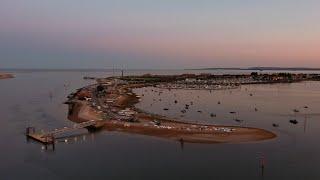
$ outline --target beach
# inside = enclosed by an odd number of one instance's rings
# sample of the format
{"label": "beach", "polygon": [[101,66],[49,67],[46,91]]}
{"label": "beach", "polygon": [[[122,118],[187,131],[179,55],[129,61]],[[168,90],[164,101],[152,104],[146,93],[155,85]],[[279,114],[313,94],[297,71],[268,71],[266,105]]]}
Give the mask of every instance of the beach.
{"label": "beach", "polygon": [[[103,121],[103,130],[116,131],[139,134],[170,139],[178,141],[183,141],[193,143],[236,143],[257,141],[273,139],[277,135],[268,131],[262,129],[245,127],[229,126],[219,126],[203,124],[196,124],[180,122],[168,118],[140,113],[137,116],[139,123],[131,123],[115,120]],[[75,122],[79,123],[91,120],[101,120],[100,114],[87,104],[82,101],[73,103],[73,113],[69,115],[69,119]],[[155,119],[161,123],[161,126],[154,126],[152,122]],[[228,129],[232,129],[232,132],[228,132]]]}

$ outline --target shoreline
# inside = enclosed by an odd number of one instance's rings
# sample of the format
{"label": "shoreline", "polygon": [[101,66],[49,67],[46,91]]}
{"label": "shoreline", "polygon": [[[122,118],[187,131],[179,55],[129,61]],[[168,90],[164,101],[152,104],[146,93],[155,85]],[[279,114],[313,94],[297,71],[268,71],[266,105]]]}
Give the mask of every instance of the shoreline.
{"label": "shoreline", "polygon": [[[101,110],[101,105],[92,105],[98,103],[100,99],[94,101],[89,98],[86,100],[80,98],[82,94],[87,93],[86,96],[95,96],[95,90],[101,83],[87,86],[80,89],[69,100],[69,113],[68,118],[72,121],[78,123],[91,120],[101,121],[100,126],[102,130],[113,131],[145,135],[155,137],[170,139],[176,141],[194,143],[204,143],[208,144],[215,143],[241,143],[254,142],[275,139],[277,136],[273,133],[263,129],[250,127],[230,126],[222,126],[218,125],[193,123],[177,121],[170,118],[148,113],[143,110],[137,109],[134,105],[140,101],[140,97],[137,97],[132,91],[133,89],[149,86],[151,84],[120,85],[117,85],[117,90],[101,100],[105,101],[111,97],[117,100],[109,104],[112,106],[105,110]],[[117,118],[122,111],[125,112],[135,112],[127,119]],[[116,112],[113,115],[111,110],[115,109]],[[110,88],[111,85],[105,85]],[[95,97],[90,98],[95,99]]]}
{"label": "shoreline", "polygon": [[[110,120],[104,121],[102,126],[102,130],[113,131],[137,134],[170,139],[176,141],[181,141],[181,138],[184,142],[193,143],[203,143],[207,144],[218,143],[244,143],[268,140],[276,138],[276,136],[274,133],[258,128],[247,127],[229,126],[219,126],[203,124],[194,123],[180,122],[173,120],[165,118],[157,117],[142,113],[138,115],[140,120],[147,122],[152,122],[150,118],[156,119],[162,123],[162,127],[150,125],[146,126],[143,124],[123,122],[116,120]],[[79,123],[91,120],[99,120],[99,114],[94,111],[91,107],[86,104],[82,102],[75,102],[73,110],[75,112],[68,116],[69,120],[74,122]],[[231,132],[221,131],[225,129],[223,128],[229,129],[229,128],[234,130]],[[171,129],[163,128],[163,127],[175,127]],[[201,130],[198,128],[205,128],[208,130]],[[217,131],[213,131],[214,128],[219,130]]]}

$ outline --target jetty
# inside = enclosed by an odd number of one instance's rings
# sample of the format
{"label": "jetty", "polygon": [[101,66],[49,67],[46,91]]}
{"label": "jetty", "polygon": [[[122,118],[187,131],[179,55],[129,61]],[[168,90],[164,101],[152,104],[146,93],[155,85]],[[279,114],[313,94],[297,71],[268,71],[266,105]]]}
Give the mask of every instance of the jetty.
{"label": "jetty", "polygon": [[72,132],[77,130],[85,128],[90,129],[97,129],[101,127],[102,123],[99,121],[94,120],[91,120],[84,122],[76,124],[75,124],[71,127],[66,127],[55,129],[51,131],[45,132],[36,132],[36,129],[33,127],[27,127],[26,130],[26,135],[27,137],[37,141],[44,144],[52,144],[54,147],[55,139],[56,139],[60,136],[59,135]]}

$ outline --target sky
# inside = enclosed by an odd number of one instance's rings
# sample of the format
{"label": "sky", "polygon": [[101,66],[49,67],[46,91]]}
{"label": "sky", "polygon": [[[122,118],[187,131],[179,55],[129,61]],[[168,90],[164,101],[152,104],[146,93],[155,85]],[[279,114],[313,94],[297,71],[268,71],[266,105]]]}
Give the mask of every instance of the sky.
{"label": "sky", "polygon": [[115,67],[133,69],[165,69],[223,67],[251,67],[255,66],[300,67],[320,67],[320,0],[181,0],[39,0],[0,0],[0,68],[110,68]]}

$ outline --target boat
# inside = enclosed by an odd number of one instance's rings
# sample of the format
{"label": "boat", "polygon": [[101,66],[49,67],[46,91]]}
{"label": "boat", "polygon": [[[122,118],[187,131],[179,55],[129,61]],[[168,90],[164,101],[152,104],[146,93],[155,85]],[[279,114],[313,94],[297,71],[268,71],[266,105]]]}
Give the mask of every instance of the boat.
{"label": "boat", "polygon": [[84,78],[83,76],[83,79],[90,80],[94,80],[96,78],[94,77],[85,76]]}
{"label": "boat", "polygon": [[237,122],[241,123],[245,120],[236,119],[234,120]]}
{"label": "boat", "polygon": [[298,124],[298,121],[296,120],[290,120],[289,122],[293,124]]}
{"label": "boat", "polygon": [[156,120],[153,120],[153,122],[156,126],[160,126],[161,124],[161,122]]}

